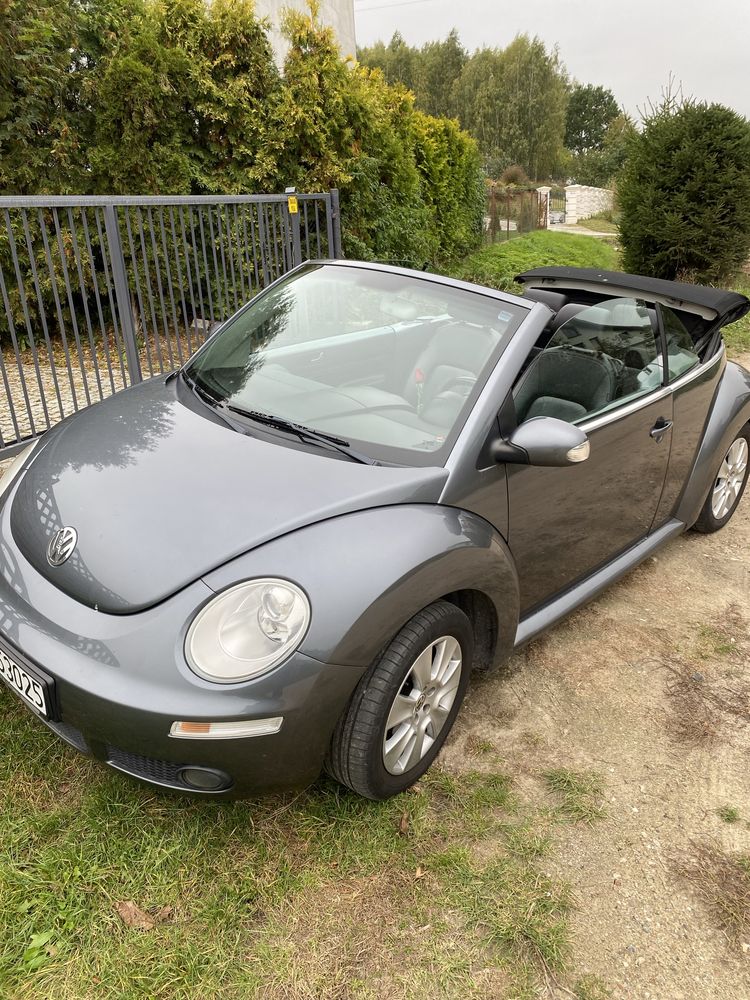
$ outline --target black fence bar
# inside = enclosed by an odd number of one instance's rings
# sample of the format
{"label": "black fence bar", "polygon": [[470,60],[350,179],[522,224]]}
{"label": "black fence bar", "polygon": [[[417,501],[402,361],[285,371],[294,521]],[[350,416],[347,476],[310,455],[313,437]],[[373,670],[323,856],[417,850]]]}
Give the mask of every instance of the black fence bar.
{"label": "black fence bar", "polygon": [[147,377],[165,374],[190,356],[228,315],[304,259],[341,257],[338,192],[284,194],[207,196],[0,196],[0,462],[62,418]]}

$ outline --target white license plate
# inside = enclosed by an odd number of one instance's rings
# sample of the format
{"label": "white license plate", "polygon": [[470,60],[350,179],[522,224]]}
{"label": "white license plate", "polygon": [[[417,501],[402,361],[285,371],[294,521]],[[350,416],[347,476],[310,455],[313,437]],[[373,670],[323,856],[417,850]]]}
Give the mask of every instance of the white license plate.
{"label": "white license plate", "polygon": [[4,651],[0,648],[0,678],[14,691],[36,711],[47,717],[49,712],[44,684],[32,676],[22,667],[11,659]]}

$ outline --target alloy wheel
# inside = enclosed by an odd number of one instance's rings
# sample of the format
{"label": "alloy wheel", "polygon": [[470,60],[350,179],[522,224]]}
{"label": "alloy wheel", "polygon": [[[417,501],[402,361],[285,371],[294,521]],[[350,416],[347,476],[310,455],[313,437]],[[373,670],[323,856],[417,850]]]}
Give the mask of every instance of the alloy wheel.
{"label": "alloy wheel", "polygon": [[715,519],[721,520],[728,514],[734,505],[741,490],[743,484],[748,462],[748,442],[743,436],[733,442],[726,455],[718,472],[712,495],[712,512]]}
{"label": "alloy wheel", "polygon": [[402,774],[415,767],[428,752],[444,726],[455,700],[461,678],[462,654],[458,640],[451,636],[443,636],[432,642],[416,659],[409,670],[391,706],[386,724],[383,745],[383,764],[390,774]]}

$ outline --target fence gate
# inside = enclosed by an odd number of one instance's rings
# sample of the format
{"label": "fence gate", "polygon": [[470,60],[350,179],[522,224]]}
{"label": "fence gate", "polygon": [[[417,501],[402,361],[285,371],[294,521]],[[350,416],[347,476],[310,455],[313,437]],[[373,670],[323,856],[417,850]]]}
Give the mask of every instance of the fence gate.
{"label": "fence gate", "polygon": [[213,197],[0,197],[0,459],[8,458],[30,440],[66,416],[144,378],[169,371],[186,360],[217,325],[268,284],[304,260],[342,256],[337,190],[326,193]]}
{"label": "fence gate", "polygon": [[485,243],[493,243],[509,239],[522,234],[546,227],[546,200],[541,198],[537,190],[514,189],[509,186],[488,184],[485,223]]}

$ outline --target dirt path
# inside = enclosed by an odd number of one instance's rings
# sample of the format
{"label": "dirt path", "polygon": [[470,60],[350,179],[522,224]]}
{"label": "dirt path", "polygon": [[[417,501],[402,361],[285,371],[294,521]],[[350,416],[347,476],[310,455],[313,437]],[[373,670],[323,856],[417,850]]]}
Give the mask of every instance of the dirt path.
{"label": "dirt path", "polygon": [[[538,774],[551,766],[600,772],[607,783],[607,819],[590,826],[581,823],[559,828],[548,871],[570,880],[578,903],[573,925],[575,969],[601,977],[617,1000],[746,1000],[750,995],[750,949],[726,937],[714,913],[675,869],[695,856],[697,845],[709,842],[728,852],[750,854],[750,638],[750,499],[746,498],[728,528],[710,537],[689,533],[669,544],[610,591],[513,658],[507,673],[475,684],[442,760],[448,770],[476,769],[476,759],[466,751],[478,739],[494,744],[523,794],[540,803],[547,797]],[[728,806],[739,810],[740,820],[728,824],[717,811]]]}

